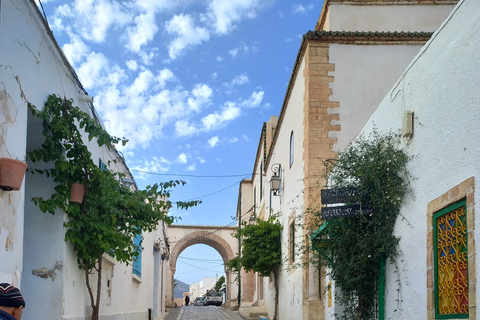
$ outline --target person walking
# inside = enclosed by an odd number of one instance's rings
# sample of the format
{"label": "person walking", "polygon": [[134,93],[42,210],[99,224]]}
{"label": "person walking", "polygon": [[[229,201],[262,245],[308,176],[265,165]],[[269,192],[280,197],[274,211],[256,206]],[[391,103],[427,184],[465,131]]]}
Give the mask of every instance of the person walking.
{"label": "person walking", "polygon": [[7,283],[0,283],[0,320],[20,320],[22,316],[23,310],[25,307],[25,302],[21,294],[19,289]]}
{"label": "person walking", "polygon": [[185,306],[188,306],[190,301],[190,299],[188,295],[185,297]]}

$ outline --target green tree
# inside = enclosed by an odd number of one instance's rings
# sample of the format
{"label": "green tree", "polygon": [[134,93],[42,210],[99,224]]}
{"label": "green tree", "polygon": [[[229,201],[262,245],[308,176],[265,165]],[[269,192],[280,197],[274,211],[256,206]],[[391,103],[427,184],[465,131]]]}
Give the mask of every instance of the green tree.
{"label": "green tree", "polygon": [[354,217],[330,219],[326,221],[320,236],[313,241],[313,247],[319,255],[320,266],[327,266],[337,289],[335,290],[336,300],[346,308],[342,318],[352,320],[367,320],[376,318],[375,306],[379,292],[380,260],[388,258],[394,262],[397,255],[399,239],[393,233],[402,202],[408,190],[408,173],[406,168],[409,158],[403,150],[399,148],[399,137],[393,134],[379,134],[375,130],[368,139],[362,136],[353,141],[339,156],[338,161],[331,167],[327,180],[332,188],[357,188],[357,198],[354,202],[372,208],[373,213]]}
{"label": "green tree", "polygon": [[257,218],[255,224],[243,223],[234,236],[242,238],[242,253],[241,257],[238,256],[227,263],[227,267],[233,270],[238,270],[242,267],[247,271],[251,271],[258,272],[263,277],[273,276],[275,291],[275,308],[273,320],[277,320],[278,306],[278,270],[282,263],[281,250],[281,232],[283,228],[281,224],[277,221],[275,217],[271,216],[268,220],[262,220]]}
{"label": "green tree", "polygon": [[222,286],[225,282],[225,276],[221,276],[217,281],[215,285],[215,291],[220,291],[220,290]]}
{"label": "green tree", "polygon": [[[98,320],[101,291],[102,269],[102,254],[107,253],[117,260],[128,264],[138,257],[139,247],[134,242],[134,237],[145,231],[151,232],[156,229],[161,220],[170,225],[174,218],[167,214],[172,205],[169,199],[171,188],[185,183],[177,180],[147,186],[145,190],[131,191],[119,182],[124,174],[101,169],[95,164],[84,140],[95,141],[99,147],[106,147],[111,151],[120,140],[124,145],[128,140],[110,136],[97,121],[73,105],[72,100],[67,100],[51,94],[40,112],[35,106],[29,105],[31,112],[43,121],[43,133],[45,140],[40,148],[28,152],[29,159],[33,162],[43,162],[53,166],[45,170],[34,169],[31,173],[39,173],[53,178],[56,184],[54,191],[48,200],[37,196],[31,199],[42,211],[54,214],[59,209],[67,214],[69,220],[65,223],[66,231],[65,239],[73,244],[76,251],[79,268],[84,269],[86,284],[90,298],[90,304],[93,309],[92,320]],[[81,205],[69,203],[71,185],[76,182],[83,183],[85,193]],[[176,203],[178,207],[185,209],[198,204],[198,201]],[[90,282],[90,277],[94,269],[97,273],[96,293]]]}

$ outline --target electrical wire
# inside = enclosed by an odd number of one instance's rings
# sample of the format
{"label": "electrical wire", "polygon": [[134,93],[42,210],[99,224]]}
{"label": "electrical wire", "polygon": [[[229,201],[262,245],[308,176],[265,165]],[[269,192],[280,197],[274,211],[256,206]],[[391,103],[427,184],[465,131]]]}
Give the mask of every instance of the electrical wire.
{"label": "electrical wire", "polygon": [[[215,271],[210,269],[202,268],[192,264],[187,263],[183,261],[178,261],[176,262],[180,262],[182,263],[196,268],[202,270],[212,272],[221,273],[225,271]],[[219,266],[225,266],[222,264],[218,264],[220,265],[216,265]]]}
{"label": "electrical wire", "polygon": [[250,173],[246,174],[223,175],[201,175],[187,174],[167,173],[162,173],[150,172],[145,170],[133,169],[129,169],[132,171],[149,174],[163,176],[175,176],[188,177],[209,178],[221,178],[240,177],[244,177],[252,175]]}
{"label": "electrical wire", "polygon": [[[237,181],[231,185],[228,186],[222,189],[209,194],[193,198],[187,199],[188,200],[183,200],[182,202],[192,201],[195,200],[199,200],[206,197],[219,193],[232,187],[238,184],[241,181]],[[181,202],[179,201],[174,202],[176,203],[177,202]]]}

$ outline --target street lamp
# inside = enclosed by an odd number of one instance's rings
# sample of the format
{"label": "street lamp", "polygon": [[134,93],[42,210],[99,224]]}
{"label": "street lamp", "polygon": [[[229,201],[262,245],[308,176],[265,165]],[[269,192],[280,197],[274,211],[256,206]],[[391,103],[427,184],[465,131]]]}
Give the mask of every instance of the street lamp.
{"label": "street lamp", "polygon": [[277,163],[275,164],[273,164],[271,169],[274,175],[271,177],[270,184],[271,192],[272,190],[274,195],[279,195],[281,184],[281,177],[280,175],[281,165]]}

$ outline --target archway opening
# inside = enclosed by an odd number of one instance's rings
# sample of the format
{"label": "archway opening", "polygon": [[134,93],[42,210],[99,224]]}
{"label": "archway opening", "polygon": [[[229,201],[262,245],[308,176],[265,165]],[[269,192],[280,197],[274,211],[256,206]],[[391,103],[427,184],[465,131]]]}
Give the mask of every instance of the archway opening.
{"label": "archway opening", "polygon": [[203,296],[207,290],[214,288],[217,283],[221,278],[225,279],[225,269],[223,259],[218,251],[208,245],[200,244],[195,244],[184,249],[177,258],[175,276],[175,286],[174,293],[175,299],[183,298],[185,292],[190,291],[190,300],[193,302],[195,298]]}

